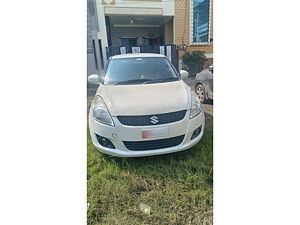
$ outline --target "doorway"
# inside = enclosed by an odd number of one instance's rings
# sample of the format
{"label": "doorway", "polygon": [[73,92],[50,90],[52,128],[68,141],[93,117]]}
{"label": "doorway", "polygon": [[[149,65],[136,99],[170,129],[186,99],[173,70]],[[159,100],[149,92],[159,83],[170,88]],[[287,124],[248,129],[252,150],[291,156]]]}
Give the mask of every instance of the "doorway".
{"label": "doorway", "polygon": [[125,47],[129,48],[137,46],[137,37],[120,37],[121,45],[121,46],[125,46]]}

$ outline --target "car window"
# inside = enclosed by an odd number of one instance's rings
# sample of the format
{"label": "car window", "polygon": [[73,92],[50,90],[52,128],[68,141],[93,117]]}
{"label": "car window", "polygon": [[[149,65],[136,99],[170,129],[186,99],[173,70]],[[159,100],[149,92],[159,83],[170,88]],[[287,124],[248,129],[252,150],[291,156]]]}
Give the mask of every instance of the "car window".
{"label": "car window", "polygon": [[138,57],[134,58],[127,58],[111,59],[109,62],[104,79],[104,84],[135,84],[147,82],[163,82],[168,81],[179,80],[179,77],[174,69],[170,63],[166,58],[160,57]]}

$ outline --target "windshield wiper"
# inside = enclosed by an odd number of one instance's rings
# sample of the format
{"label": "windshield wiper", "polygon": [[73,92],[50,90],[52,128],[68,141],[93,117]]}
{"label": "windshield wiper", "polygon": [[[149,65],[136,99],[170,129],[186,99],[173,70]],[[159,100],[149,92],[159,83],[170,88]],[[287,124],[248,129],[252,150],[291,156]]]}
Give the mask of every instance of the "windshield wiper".
{"label": "windshield wiper", "polygon": [[179,79],[174,77],[170,77],[168,78],[157,79],[155,80],[151,80],[144,82],[145,84],[154,83],[165,82],[178,80]]}
{"label": "windshield wiper", "polygon": [[153,80],[149,79],[133,79],[131,80],[126,80],[114,83],[114,85],[123,84],[135,84],[149,82]]}

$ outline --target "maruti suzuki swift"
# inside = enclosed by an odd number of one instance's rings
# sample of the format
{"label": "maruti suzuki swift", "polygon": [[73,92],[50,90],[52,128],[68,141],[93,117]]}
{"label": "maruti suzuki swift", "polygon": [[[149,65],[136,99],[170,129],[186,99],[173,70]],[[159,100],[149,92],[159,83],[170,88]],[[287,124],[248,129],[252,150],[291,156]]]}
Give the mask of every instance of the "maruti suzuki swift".
{"label": "maruti suzuki swift", "polygon": [[188,149],[198,143],[203,135],[205,123],[203,108],[199,99],[195,93],[183,80],[188,76],[188,72],[183,70],[178,74],[168,58],[163,55],[157,54],[140,53],[138,54],[127,54],[114,56],[109,59],[101,75],[93,74],[88,77],[88,82],[99,85],[90,109],[89,116],[89,126],[90,134],[93,144],[100,152],[119,157],[135,157],[155,155],[177,152]]}

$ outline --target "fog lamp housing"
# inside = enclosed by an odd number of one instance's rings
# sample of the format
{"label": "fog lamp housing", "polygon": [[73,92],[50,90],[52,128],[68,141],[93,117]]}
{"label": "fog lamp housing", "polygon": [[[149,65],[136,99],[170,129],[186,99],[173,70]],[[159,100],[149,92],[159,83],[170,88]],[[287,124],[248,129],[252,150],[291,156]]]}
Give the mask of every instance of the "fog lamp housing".
{"label": "fog lamp housing", "polygon": [[199,136],[199,133],[200,135],[202,128],[202,124],[201,126],[194,130],[193,134],[192,135],[191,140],[192,140],[198,136]]}
{"label": "fog lamp housing", "polygon": [[115,147],[113,143],[108,139],[99,135],[96,134],[96,138],[97,138],[99,144],[104,147],[108,148],[115,149]]}

